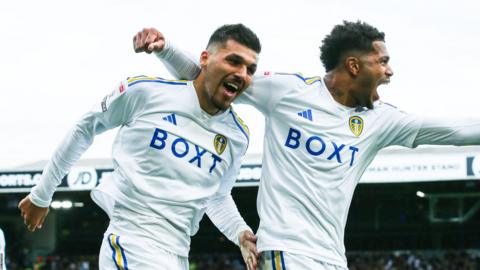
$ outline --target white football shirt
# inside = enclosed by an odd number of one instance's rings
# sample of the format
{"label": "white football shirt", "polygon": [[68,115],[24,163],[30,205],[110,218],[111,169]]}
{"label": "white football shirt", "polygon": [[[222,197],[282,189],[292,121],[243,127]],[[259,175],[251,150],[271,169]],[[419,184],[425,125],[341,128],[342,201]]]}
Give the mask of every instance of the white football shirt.
{"label": "white football shirt", "polygon": [[260,110],[265,117],[265,133],[261,176],[257,206],[260,219],[260,224],[257,234],[259,251],[278,250],[301,254],[332,264],[347,267],[344,243],[344,231],[350,205],[355,188],[362,175],[380,149],[393,145],[415,147],[420,144],[453,144],[460,145],[480,143],[480,121],[452,122],[422,119],[405,113],[386,103],[376,102],[373,109],[347,107],[335,101],[320,77],[305,78],[298,74],[286,74],[278,73],[273,75],[257,76],[252,85],[237,101],[241,103],[249,104]]}
{"label": "white football shirt", "polygon": [[[415,147],[422,144],[443,145],[480,145],[480,119],[425,119],[404,113],[393,106],[379,101],[375,102],[373,111],[362,108],[350,108],[336,102],[330,94],[321,77],[304,78],[301,74],[266,73],[262,76],[255,76],[252,85],[235,101],[253,106],[262,112],[265,117],[265,131],[261,178],[257,203],[260,225],[258,233],[258,251],[279,250],[305,255],[324,262],[347,267],[344,243],[344,232],[349,208],[355,188],[362,175],[380,149],[393,145]],[[164,50],[156,54],[175,77],[193,79],[201,71],[194,59],[167,41]]]}
{"label": "white football shirt", "polygon": [[[188,256],[190,238],[198,229],[198,225],[210,202],[214,202],[216,197],[231,198],[230,193],[241,165],[241,159],[247,150],[249,137],[247,128],[231,108],[212,117],[200,108],[196,92],[191,81],[169,81],[154,77],[139,76],[131,78],[123,82],[100,102],[88,113],[81,118],[62,143],[45,169],[38,185],[33,188],[30,196],[36,205],[45,207],[49,205],[55,189],[70,168],[93,141],[94,136],[109,129],[120,126],[112,148],[114,171],[111,178],[103,181],[92,194],[97,203],[112,217],[112,208],[102,194],[106,194],[115,204],[119,204],[120,213],[115,213],[115,217],[121,216],[120,220],[112,220],[116,224],[126,224],[118,227],[125,232],[152,239],[156,245],[181,256]],[[233,221],[237,230],[249,229],[236,211]]]}

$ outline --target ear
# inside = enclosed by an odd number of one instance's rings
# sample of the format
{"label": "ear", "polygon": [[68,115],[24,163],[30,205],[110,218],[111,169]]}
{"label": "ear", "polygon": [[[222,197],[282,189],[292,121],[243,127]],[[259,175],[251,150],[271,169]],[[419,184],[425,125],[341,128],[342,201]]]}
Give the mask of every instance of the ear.
{"label": "ear", "polygon": [[200,56],[200,61],[199,63],[201,67],[205,67],[207,64],[208,59],[210,54],[206,49],[204,52],[203,50]]}
{"label": "ear", "polygon": [[354,76],[356,76],[359,74],[360,68],[360,62],[358,58],[354,57],[347,57],[345,60],[345,67],[348,73]]}

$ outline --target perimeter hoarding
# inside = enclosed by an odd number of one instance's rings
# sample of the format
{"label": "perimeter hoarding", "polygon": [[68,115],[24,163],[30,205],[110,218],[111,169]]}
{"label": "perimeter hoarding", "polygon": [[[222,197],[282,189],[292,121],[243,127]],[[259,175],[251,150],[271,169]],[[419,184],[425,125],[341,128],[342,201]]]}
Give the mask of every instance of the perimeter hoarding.
{"label": "perimeter hoarding", "polygon": [[[443,150],[439,152],[431,151],[424,151],[420,153],[406,150],[401,152],[395,152],[379,155],[365,171],[360,183],[383,183],[433,181],[470,180],[480,179],[480,153]],[[73,168],[63,180],[59,186],[58,191],[90,190],[100,183],[113,169],[104,168],[100,169],[90,166],[79,166]],[[10,171],[0,172],[0,193],[28,192],[41,178],[41,170],[32,170],[30,171]],[[261,158],[255,158],[242,166],[236,183],[236,187],[249,186],[257,186],[261,176]]]}

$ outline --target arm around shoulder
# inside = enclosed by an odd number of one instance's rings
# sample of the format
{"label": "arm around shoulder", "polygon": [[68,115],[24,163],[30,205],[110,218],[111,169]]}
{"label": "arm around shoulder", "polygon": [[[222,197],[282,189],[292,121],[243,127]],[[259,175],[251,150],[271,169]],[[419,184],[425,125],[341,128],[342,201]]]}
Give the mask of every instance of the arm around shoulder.
{"label": "arm around shoulder", "polygon": [[165,66],[172,76],[178,79],[194,80],[200,73],[201,69],[199,65],[198,60],[194,58],[191,54],[181,49],[176,46],[171,42],[169,40],[165,40],[165,44],[163,50],[154,53]]}

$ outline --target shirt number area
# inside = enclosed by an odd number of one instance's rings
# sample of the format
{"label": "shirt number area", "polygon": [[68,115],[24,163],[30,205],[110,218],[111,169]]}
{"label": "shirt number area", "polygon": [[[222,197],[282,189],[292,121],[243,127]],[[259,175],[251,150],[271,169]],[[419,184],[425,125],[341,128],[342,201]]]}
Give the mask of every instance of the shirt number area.
{"label": "shirt number area", "polygon": [[154,132],[150,143],[150,147],[155,149],[159,151],[169,151],[175,158],[183,159],[187,162],[199,168],[208,170],[210,174],[214,171],[218,164],[222,162],[222,159],[218,156],[197,145],[192,143],[181,137],[175,137],[171,134],[164,130],[157,127]]}

